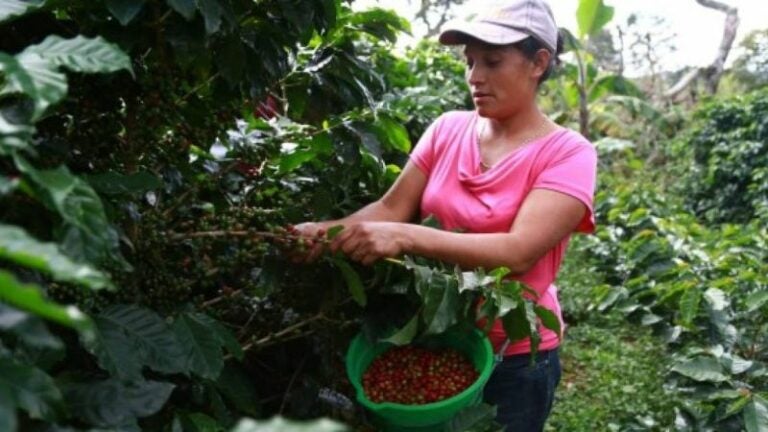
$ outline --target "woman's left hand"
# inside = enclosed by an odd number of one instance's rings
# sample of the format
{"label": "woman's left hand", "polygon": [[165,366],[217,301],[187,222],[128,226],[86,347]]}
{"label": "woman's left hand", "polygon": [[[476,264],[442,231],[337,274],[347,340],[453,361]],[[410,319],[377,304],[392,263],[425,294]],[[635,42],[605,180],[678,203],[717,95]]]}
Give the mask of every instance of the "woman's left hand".
{"label": "woman's left hand", "polygon": [[341,251],[350,259],[369,265],[379,259],[389,257],[395,257],[403,253],[405,249],[407,224],[388,222],[364,222],[346,226],[333,240],[330,246],[332,252]]}

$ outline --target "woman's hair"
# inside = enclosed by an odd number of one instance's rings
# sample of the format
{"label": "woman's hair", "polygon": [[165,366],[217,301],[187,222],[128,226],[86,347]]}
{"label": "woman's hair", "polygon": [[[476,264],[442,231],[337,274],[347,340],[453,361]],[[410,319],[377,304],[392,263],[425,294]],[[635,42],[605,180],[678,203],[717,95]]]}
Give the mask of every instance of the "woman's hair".
{"label": "woman's hair", "polygon": [[[534,59],[537,52],[541,49],[548,49],[544,44],[537,39],[531,36],[512,45],[521,51],[527,59],[532,60]],[[550,63],[545,71],[539,79],[539,85],[549,78],[552,74],[555,68],[560,65],[561,62],[559,56],[563,51],[563,46],[564,42],[562,34],[558,31],[556,52],[552,53]]]}

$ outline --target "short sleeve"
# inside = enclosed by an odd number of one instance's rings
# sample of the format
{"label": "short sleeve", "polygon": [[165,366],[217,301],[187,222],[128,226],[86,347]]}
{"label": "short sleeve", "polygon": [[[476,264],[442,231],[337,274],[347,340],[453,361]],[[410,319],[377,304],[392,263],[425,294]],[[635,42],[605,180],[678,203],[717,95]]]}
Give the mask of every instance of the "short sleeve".
{"label": "short sleeve", "polygon": [[568,145],[566,149],[553,157],[545,166],[534,182],[533,187],[557,191],[574,197],[584,203],[587,208],[587,212],[582,220],[576,228],[578,232],[590,233],[594,232],[595,224],[593,203],[596,182],[597,160],[597,154],[595,148],[588,141],[581,141]]}
{"label": "short sleeve", "polygon": [[426,175],[429,176],[434,166],[436,157],[436,140],[439,128],[442,121],[442,117],[440,117],[431,124],[423,134],[409,156],[410,160]]}

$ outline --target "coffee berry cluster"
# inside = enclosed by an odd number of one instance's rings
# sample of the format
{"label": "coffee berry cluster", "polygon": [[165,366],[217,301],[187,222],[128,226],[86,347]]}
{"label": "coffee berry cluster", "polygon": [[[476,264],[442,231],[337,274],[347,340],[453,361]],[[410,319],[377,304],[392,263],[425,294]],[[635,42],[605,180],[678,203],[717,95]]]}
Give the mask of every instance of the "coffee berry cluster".
{"label": "coffee berry cluster", "polygon": [[456,350],[445,348],[432,350],[411,346],[404,346],[390,349],[375,359],[363,375],[363,386],[365,393],[370,400],[377,403],[388,402],[413,405],[430,403],[442,400],[460,393],[477,380],[478,374],[471,362]]}

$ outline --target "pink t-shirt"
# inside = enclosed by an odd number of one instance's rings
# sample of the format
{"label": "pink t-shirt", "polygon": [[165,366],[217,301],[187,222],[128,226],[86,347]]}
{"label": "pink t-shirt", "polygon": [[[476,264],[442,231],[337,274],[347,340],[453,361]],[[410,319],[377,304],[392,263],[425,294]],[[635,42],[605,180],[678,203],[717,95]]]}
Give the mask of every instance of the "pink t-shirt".
{"label": "pink t-shirt", "polygon": [[[446,230],[460,229],[470,233],[508,232],[522,203],[530,191],[537,188],[549,189],[573,196],[585,204],[588,210],[576,231],[590,233],[594,231],[593,199],[596,177],[597,156],[593,145],[579,133],[565,128],[560,128],[513,151],[484,173],[480,169],[476,125],[478,117],[475,111],[456,111],[443,114],[426,131],[410,155],[410,160],[429,178],[421,202],[421,217],[434,215]],[[569,241],[569,235],[546,254],[526,273],[515,278],[525,283],[540,294],[539,304],[555,312],[563,322],[554,282]],[[559,346],[559,338],[555,332],[540,326],[541,342],[540,349],[551,349]],[[499,350],[506,337],[500,320],[496,321],[489,335],[495,350]],[[505,355],[517,354],[530,352],[530,339],[511,343],[505,351]]]}

